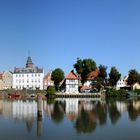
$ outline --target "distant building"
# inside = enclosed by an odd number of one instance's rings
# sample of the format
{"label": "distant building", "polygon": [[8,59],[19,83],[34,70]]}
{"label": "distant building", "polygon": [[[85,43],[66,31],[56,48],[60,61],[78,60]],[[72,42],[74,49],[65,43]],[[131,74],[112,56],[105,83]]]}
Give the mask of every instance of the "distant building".
{"label": "distant building", "polygon": [[49,85],[50,86],[54,86],[54,81],[51,80],[52,71],[49,71],[47,75],[44,77],[43,82],[44,89],[47,89]]}
{"label": "distant building", "polygon": [[4,74],[0,74],[0,90],[3,90],[3,82],[2,75]]}
{"label": "distant building", "polygon": [[99,73],[99,69],[95,69],[95,70],[91,72],[88,76],[87,80],[83,85],[81,88],[81,92],[88,91],[92,89],[92,85],[91,84],[93,80],[97,77],[98,77]]}
{"label": "distant building", "polygon": [[24,68],[15,68],[13,74],[13,88],[16,89],[34,89],[32,90],[38,89],[42,90],[43,88],[43,84],[44,72],[43,68],[34,67],[31,57],[29,56],[26,63],[26,67]]}
{"label": "distant building", "polygon": [[66,76],[65,83],[66,88],[65,91],[67,93],[78,93],[79,92],[78,87],[79,89],[79,79],[77,74],[75,74],[73,70]]}
{"label": "distant building", "polygon": [[127,86],[127,84],[125,80],[121,78],[121,79],[118,80],[116,86],[117,91],[118,90]]}
{"label": "distant building", "polygon": [[13,84],[13,73],[9,71],[4,71],[2,75],[3,85],[3,89],[11,89]]}
{"label": "distant building", "polygon": [[138,89],[140,89],[140,84],[137,82],[133,84],[132,87],[133,90]]}
{"label": "distant building", "polygon": [[127,83],[128,76],[123,77],[125,78],[121,78],[117,81],[116,88],[117,90],[122,89],[130,89],[131,88]]}

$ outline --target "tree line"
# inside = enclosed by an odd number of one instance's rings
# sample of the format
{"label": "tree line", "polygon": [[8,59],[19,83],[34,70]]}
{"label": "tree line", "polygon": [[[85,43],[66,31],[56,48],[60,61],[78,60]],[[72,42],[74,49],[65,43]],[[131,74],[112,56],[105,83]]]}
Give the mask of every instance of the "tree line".
{"label": "tree line", "polygon": [[[97,77],[95,77],[92,81],[92,86],[93,86],[100,90],[100,89],[105,87],[106,86],[116,87],[117,81],[121,78],[121,74],[115,66],[112,66],[109,73],[107,73],[107,66],[105,65],[100,64],[98,67],[96,63],[93,59],[89,58],[82,59],[78,58],[73,66],[73,67],[76,71],[77,74],[80,75],[81,79],[81,83],[84,84],[88,79],[89,74],[93,71],[97,69],[98,69],[99,73]],[[61,81],[63,80],[65,76],[64,77],[64,72],[61,68],[57,68],[52,72],[52,76],[51,78],[54,82],[55,87],[57,91],[59,90],[59,86]],[[128,74],[128,78],[127,81],[128,85],[132,85],[137,82],[140,83],[140,75],[137,70],[133,69],[131,69]]]}

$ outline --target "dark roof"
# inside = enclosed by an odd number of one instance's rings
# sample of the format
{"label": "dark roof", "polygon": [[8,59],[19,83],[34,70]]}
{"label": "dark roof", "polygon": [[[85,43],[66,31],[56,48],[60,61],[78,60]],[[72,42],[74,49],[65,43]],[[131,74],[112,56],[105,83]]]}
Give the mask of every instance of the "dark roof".
{"label": "dark roof", "polygon": [[43,73],[43,68],[34,67],[32,68],[15,68],[13,73],[22,73],[20,74],[25,73]]}

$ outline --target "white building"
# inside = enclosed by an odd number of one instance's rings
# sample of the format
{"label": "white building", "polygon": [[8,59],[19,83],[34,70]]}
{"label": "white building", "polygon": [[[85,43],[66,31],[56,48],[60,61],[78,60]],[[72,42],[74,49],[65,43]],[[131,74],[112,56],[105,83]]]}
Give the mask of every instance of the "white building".
{"label": "white building", "polygon": [[78,75],[74,73],[73,69],[67,76],[66,79],[65,83],[66,81],[66,91],[64,92],[69,93],[78,93],[79,92],[78,87],[79,89],[79,84]]}
{"label": "white building", "polygon": [[125,79],[120,79],[117,81],[116,88],[118,90],[121,88],[127,87],[127,83]]}
{"label": "white building", "polygon": [[16,89],[22,89],[20,90],[25,89],[38,89],[42,90],[43,88],[43,84],[44,72],[43,68],[34,67],[33,64],[31,57],[28,57],[27,61],[26,66],[25,68],[15,68],[13,74],[13,88]]}

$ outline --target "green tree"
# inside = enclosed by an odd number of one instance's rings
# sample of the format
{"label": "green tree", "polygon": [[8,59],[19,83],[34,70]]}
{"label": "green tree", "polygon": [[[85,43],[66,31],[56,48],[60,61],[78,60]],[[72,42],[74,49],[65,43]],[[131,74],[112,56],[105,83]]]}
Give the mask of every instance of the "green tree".
{"label": "green tree", "polygon": [[59,90],[59,86],[60,82],[64,79],[64,73],[62,69],[58,68],[56,68],[52,73],[52,77],[51,78],[54,82],[55,87],[57,91]]}
{"label": "green tree", "polygon": [[96,69],[96,65],[95,61],[94,61],[91,59],[82,59],[84,60],[77,58],[77,62],[73,65],[76,70],[76,72],[80,75],[82,79],[82,83],[86,82],[88,77],[89,73]]}
{"label": "green tree", "polygon": [[121,75],[116,68],[117,67],[112,67],[109,74],[109,80],[110,86],[115,86],[118,80],[120,79]]}
{"label": "green tree", "polygon": [[136,71],[138,70],[133,69],[129,71],[128,81],[127,79],[127,81],[128,85],[132,85],[137,82],[140,82],[140,74]]}
{"label": "green tree", "polygon": [[99,90],[105,86],[106,82],[107,74],[106,69],[107,71],[107,67],[103,65],[100,65],[99,68],[99,73],[98,77],[94,78],[92,82],[92,86],[98,89]]}
{"label": "green tree", "polygon": [[105,80],[107,76],[107,66],[103,65],[100,65],[99,68],[99,73],[98,77],[101,77],[105,82]]}
{"label": "green tree", "polygon": [[102,90],[100,89],[103,88],[104,84],[104,80],[100,77],[96,77],[92,82],[91,86],[92,85],[94,88],[98,89],[98,91]]}

